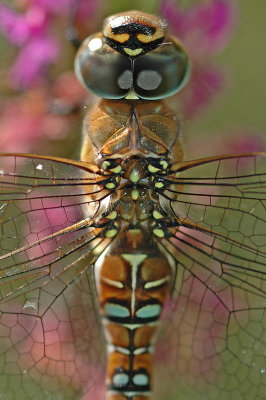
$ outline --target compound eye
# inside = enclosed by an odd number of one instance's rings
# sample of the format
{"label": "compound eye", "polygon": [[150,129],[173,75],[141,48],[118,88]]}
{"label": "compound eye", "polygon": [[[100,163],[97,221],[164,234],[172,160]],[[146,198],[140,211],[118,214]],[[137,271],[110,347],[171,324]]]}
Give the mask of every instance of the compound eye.
{"label": "compound eye", "polygon": [[187,55],[179,43],[170,40],[163,43],[156,49],[136,59],[134,65],[134,74],[133,79],[134,85],[134,89],[140,98],[153,100],[165,98],[174,94],[181,90],[188,81],[190,68],[189,64],[189,60]]}
{"label": "compound eye", "polygon": [[96,34],[87,38],[82,44],[75,58],[75,72],[77,77],[84,87],[91,91],[96,95],[103,98],[114,99],[120,99],[126,96],[132,87],[133,79],[133,75],[131,71],[131,61],[127,58],[116,51],[106,44],[101,34]]}

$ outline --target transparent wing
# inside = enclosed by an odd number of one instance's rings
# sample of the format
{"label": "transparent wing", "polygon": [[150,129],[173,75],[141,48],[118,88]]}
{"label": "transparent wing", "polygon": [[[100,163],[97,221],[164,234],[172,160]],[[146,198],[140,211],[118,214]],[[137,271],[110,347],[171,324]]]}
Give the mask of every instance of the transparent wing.
{"label": "transparent wing", "polygon": [[[155,398],[176,399],[234,399],[261,399],[265,370],[263,354],[265,350],[265,323],[263,319],[265,303],[265,159],[262,155],[216,158],[172,165],[169,176],[160,178],[165,186],[159,192],[162,206],[180,226],[171,229],[171,237],[159,241],[168,254],[175,274],[175,284],[171,299],[165,311],[163,330],[156,352]],[[0,345],[1,384],[0,394],[11,397],[20,394],[20,398],[71,399],[79,398],[104,399],[101,336],[95,314],[93,269],[89,267],[108,244],[101,237],[101,230],[94,227],[94,218],[107,194],[103,188],[105,181],[94,166],[48,158],[16,157],[7,159],[0,169],[2,186],[1,221],[1,276],[0,285],[2,297],[0,334],[3,339]]]}
{"label": "transparent wing", "polygon": [[106,178],[100,175],[96,166],[78,162],[46,157],[25,155],[1,155],[0,160],[0,291],[1,298],[0,309],[0,354],[1,376],[0,393],[3,398],[77,399],[87,390],[92,397],[99,378],[102,383],[104,353],[99,350],[102,338],[95,311],[93,268],[89,268],[109,242],[101,237],[102,228],[95,228],[95,216],[107,194],[103,187]]}
{"label": "transparent wing", "polygon": [[167,179],[162,177],[163,187],[160,192],[161,204],[173,217],[180,226],[176,228],[170,228],[172,236],[160,242],[169,256],[176,276],[175,286],[164,316],[166,322],[159,343],[157,353],[158,369],[161,382],[168,382],[167,387],[158,386],[157,391],[159,397],[166,390],[170,399],[263,399],[266,380],[265,352],[266,348],[266,317],[265,313],[266,295],[266,154],[251,154],[247,155],[220,157],[173,165]]}

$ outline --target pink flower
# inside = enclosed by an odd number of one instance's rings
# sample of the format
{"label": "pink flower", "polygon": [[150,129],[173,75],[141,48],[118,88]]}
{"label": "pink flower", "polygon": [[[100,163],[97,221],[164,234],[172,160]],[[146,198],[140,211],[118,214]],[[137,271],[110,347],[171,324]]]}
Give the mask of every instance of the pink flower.
{"label": "pink flower", "polygon": [[[40,27],[44,22],[43,15],[39,14],[40,15],[35,15],[35,18],[27,18],[27,15],[20,14],[9,8],[3,5],[0,5],[0,28],[5,36],[11,44],[21,45],[30,38],[31,33],[33,33],[34,27],[36,24]],[[32,23],[34,20],[36,21],[32,26]]]}
{"label": "pink flower", "polygon": [[[80,21],[86,21],[94,15],[100,7],[100,1],[90,0],[80,0],[77,12],[77,20]],[[74,3],[75,5],[76,0],[71,0],[73,4]],[[95,21],[93,20],[89,21],[92,23]]]}
{"label": "pink flower", "polygon": [[171,1],[165,0],[162,5],[161,10],[162,15],[168,20],[171,30],[182,42],[191,59],[192,69],[190,83],[181,94],[184,111],[187,116],[192,116],[208,104],[212,99],[214,95],[224,87],[225,79],[223,71],[217,67],[212,67],[211,57],[222,51],[226,46],[231,36],[236,20],[236,7],[234,2],[227,0],[211,0],[207,2],[200,3],[187,9],[183,9]]}
{"label": "pink flower", "polygon": [[51,37],[42,35],[41,37],[36,36],[34,37],[24,45],[23,50],[18,55],[11,69],[10,76],[11,80],[17,87],[24,88],[31,87],[41,81],[47,67],[57,59],[59,54],[59,45],[57,41]]}
{"label": "pink flower", "polygon": [[242,153],[251,152],[257,152],[264,151],[265,147],[265,140],[263,140],[263,136],[262,132],[259,132],[255,129],[250,128],[249,131],[246,127],[241,130],[239,129],[236,131],[231,133],[225,140],[225,151],[238,154]]}
{"label": "pink flower", "polygon": [[[13,151],[26,152],[31,150],[38,141],[43,138],[46,133],[44,128],[47,124],[49,116],[46,113],[46,96],[45,92],[33,90],[26,93],[27,94],[16,98],[16,100],[11,98],[2,103],[1,108],[1,114],[0,127],[1,131],[0,144],[1,151],[8,152]],[[61,134],[57,127],[57,133],[54,131],[55,138],[61,135]],[[50,116],[51,119],[54,116]]]}
{"label": "pink flower", "polygon": [[44,10],[48,13],[55,14],[63,14],[70,11],[71,7],[73,7],[74,4],[76,0],[55,0],[57,1],[51,0],[34,0],[32,3],[40,8]]}
{"label": "pink flower", "polygon": [[225,84],[225,77],[223,71],[219,67],[207,65],[198,65],[192,72],[190,81],[188,86],[181,94],[182,101],[183,105],[183,111],[185,115],[191,117],[209,104],[212,100],[215,95],[224,88]]}
{"label": "pink flower", "polygon": [[19,53],[11,69],[10,80],[10,85],[16,89],[21,89],[30,88],[41,82],[44,78],[48,67],[58,59],[60,52],[59,40],[54,35],[52,28],[56,17],[77,12],[77,19],[82,15],[81,19],[91,17],[98,6],[92,1],[81,2],[82,11],[81,15],[79,9],[75,10],[75,0],[35,0],[28,3],[28,7],[24,13],[19,13],[4,5],[0,5],[0,29],[9,42],[20,47]]}
{"label": "pink flower", "polygon": [[86,19],[94,14],[98,10],[100,3],[93,0],[37,0],[33,0],[33,4],[43,9],[52,14],[67,14],[71,16],[73,15],[73,11],[77,13],[77,19]]}
{"label": "pink flower", "polygon": [[172,31],[190,47],[193,48],[193,53],[198,52],[198,54],[206,53],[207,55],[216,54],[225,48],[230,38],[235,22],[235,7],[230,0],[210,0],[207,2],[202,2],[188,9],[183,10],[174,3],[168,0],[165,0],[162,5],[161,11],[170,24]]}
{"label": "pink flower", "polygon": [[[0,148],[2,152],[30,152],[38,146],[45,153],[45,148],[44,143],[48,140],[60,140],[66,137],[71,128],[71,122],[77,117],[70,112],[78,106],[81,102],[85,95],[85,91],[77,81],[74,76],[74,72],[67,72],[59,77],[55,82],[52,93],[44,87],[35,88],[27,91],[16,98],[12,97],[0,101]],[[50,112],[52,104],[51,97],[55,98],[54,105],[63,113],[59,114]]]}
{"label": "pink flower", "polygon": [[2,5],[0,7],[0,27],[8,40],[12,43],[21,47],[21,49],[11,69],[10,78],[10,82],[14,88],[22,88],[31,87],[39,82],[48,66],[56,60],[59,54],[59,46],[57,40],[52,37],[48,32],[50,17],[43,9],[35,6],[30,7],[24,14],[20,14]]}

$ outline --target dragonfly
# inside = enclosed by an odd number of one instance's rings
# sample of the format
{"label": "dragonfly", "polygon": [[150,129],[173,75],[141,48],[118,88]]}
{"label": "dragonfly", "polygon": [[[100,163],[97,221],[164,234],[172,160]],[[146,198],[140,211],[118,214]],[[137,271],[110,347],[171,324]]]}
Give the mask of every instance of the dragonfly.
{"label": "dragonfly", "polygon": [[104,21],[102,31],[90,36],[82,43],[75,60],[75,71],[82,84],[101,99],[85,116],[80,161],[27,154],[0,154],[0,397],[4,399],[106,399],[110,400],[187,399],[262,399],[266,373],[265,361],[266,185],[266,153],[231,154],[184,162],[179,127],[179,115],[165,100],[182,89],[189,79],[189,59],[179,40],[167,34],[167,22],[162,18],[136,11],[112,15]]}

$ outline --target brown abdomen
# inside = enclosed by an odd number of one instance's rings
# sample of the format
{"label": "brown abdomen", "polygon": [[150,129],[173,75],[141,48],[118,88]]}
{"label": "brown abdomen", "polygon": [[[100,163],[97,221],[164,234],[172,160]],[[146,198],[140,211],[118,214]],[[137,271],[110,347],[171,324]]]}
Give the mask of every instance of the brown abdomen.
{"label": "brown abdomen", "polygon": [[[120,238],[118,247],[114,244],[96,263],[96,275],[99,294],[100,308],[107,344],[107,358],[108,362],[107,373],[108,400],[146,400],[151,398],[151,379],[153,344],[154,335],[163,306],[168,295],[169,275],[169,266],[167,260],[161,253],[155,243],[149,243],[149,239],[140,233],[143,245],[138,247],[138,251],[133,245],[135,232],[131,235],[129,231],[126,235],[126,241]],[[127,244],[125,246],[121,245],[121,241]]]}

